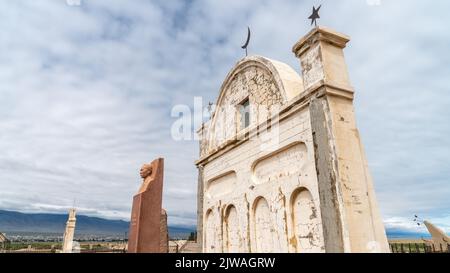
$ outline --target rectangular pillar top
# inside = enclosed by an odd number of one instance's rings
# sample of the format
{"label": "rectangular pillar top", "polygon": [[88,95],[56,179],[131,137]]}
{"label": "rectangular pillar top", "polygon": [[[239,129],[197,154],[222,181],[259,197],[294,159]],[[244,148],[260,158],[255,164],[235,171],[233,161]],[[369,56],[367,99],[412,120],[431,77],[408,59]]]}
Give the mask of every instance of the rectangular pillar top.
{"label": "rectangular pillar top", "polygon": [[350,41],[350,37],[344,34],[335,31],[329,28],[320,26],[313,29],[306,35],[297,42],[294,46],[292,50],[296,57],[300,57],[305,51],[313,45],[321,41],[334,45],[340,48],[345,48],[346,44]]}

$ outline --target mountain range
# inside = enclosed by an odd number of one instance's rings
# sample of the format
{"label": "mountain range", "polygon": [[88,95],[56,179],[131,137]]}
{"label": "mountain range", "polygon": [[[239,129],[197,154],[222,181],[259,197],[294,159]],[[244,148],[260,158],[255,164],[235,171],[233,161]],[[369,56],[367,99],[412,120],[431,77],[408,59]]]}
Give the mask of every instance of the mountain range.
{"label": "mountain range", "polygon": [[[34,214],[24,213],[12,211],[0,210],[0,232],[13,233],[48,233],[63,234],[68,216],[67,214],[52,214],[46,213]],[[121,220],[111,220],[81,215],[77,215],[76,232],[77,235],[113,235],[124,236],[129,228],[129,222]],[[429,237],[428,233],[417,233],[396,229],[386,229],[388,238],[414,238]],[[196,227],[169,226],[169,235],[173,238],[186,238],[191,232],[195,231]]]}
{"label": "mountain range", "polygon": [[[0,210],[0,232],[13,233],[58,233],[63,234],[68,217],[68,214],[56,214],[42,213],[36,214],[24,213],[12,211]],[[81,215],[77,215],[76,230],[76,234],[81,235],[117,235],[124,236],[128,231],[130,223],[128,221],[118,220],[111,220]],[[195,227],[187,227],[169,226],[169,233],[171,237],[184,237],[194,231],[195,231]]]}

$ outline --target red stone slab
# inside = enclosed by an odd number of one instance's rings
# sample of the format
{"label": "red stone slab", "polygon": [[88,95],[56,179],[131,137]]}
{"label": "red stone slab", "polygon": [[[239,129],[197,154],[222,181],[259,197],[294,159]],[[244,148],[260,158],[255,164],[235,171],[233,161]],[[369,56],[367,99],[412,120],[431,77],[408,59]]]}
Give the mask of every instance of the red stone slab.
{"label": "red stone slab", "polygon": [[141,169],[140,173],[144,181],[138,193],[134,196],[133,201],[132,212],[129,232],[128,251],[130,253],[161,253],[161,248],[160,244],[161,238],[161,224],[162,198],[164,163],[163,158],[160,158],[149,164],[145,164]]}

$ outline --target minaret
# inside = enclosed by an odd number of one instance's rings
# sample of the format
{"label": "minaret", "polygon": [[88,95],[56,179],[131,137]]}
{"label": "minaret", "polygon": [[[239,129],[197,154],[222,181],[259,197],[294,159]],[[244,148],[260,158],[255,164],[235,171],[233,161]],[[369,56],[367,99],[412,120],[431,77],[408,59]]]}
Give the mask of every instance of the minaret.
{"label": "minaret", "polygon": [[69,217],[67,222],[65,231],[63,241],[62,253],[72,253],[73,245],[73,241],[76,223],[76,210],[77,209],[73,208],[69,210]]}

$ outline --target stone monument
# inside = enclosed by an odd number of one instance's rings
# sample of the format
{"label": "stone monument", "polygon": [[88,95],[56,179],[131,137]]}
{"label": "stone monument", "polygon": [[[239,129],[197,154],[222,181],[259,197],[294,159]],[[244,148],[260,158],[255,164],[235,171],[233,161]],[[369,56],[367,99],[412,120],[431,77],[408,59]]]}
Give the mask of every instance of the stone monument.
{"label": "stone monument", "polygon": [[168,252],[167,215],[162,208],[163,175],[164,169],[164,160],[160,157],[149,164],[144,164],[139,172],[144,181],[137,194],[134,195],[129,233],[128,250],[129,253],[164,253]]}
{"label": "stone monument", "polygon": [[449,251],[450,239],[450,237],[442,230],[431,223],[427,221],[424,221],[424,224],[428,230],[432,237],[432,239],[427,241],[431,247],[435,250],[439,251],[441,250],[445,252]]}
{"label": "stone monument", "polygon": [[10,241],[6,236],[5,234],[0,232],[0,250],[4,250],[8,249],[10,245]]}
{"label": "stone monument", "polygon": [[356,123],[353,102],[355,92],[350,82],[343,50],[350,39],[345,35],[323,27],[316,27],[296,43],[292,50],[301,63],[300,73],[284,63],[260,56],[248,56],[239,61],[228,74],[223,83],[211,119],[200,128],[200,156],[196,163],[199,171],[198,192],[198,236],[203,252],[389,252],[388,243],[376,200],[372,179]]}
{"label": "stone monument", "polygon": [[74,208],[69,210],[69,217],[67,222],[66,224],[66,228],[64,234],[63,240],[62,253],[72,253],[73,249],[73,241],[76,223],[76,209]]}

